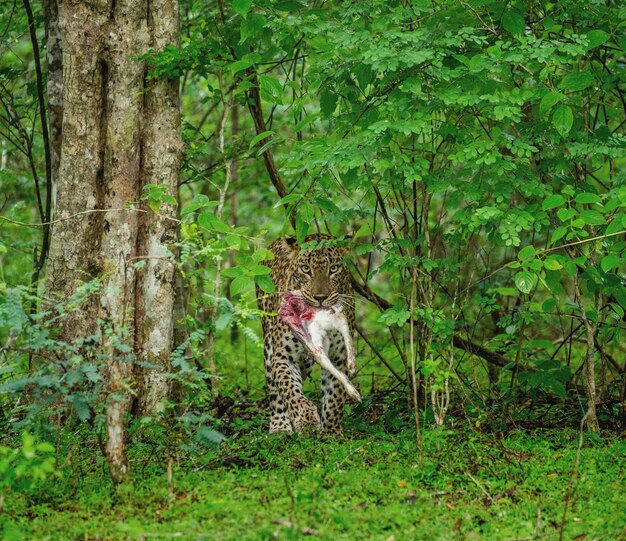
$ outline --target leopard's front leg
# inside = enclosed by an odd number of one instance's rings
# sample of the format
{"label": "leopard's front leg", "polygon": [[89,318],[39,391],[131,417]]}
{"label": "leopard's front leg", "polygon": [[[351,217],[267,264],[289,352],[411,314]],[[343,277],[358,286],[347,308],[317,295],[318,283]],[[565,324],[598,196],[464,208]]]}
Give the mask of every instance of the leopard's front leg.
{"label": "leopard's front leg", "polygon": [[296,432],[301,433],[309,431],[317,431],[322,427],[316,405],[305,397],[302,390],[303,377],[296,360],[296,344],[284,344],[274,352],[272,366],[272,377],[274,384],[279,390],[283,404],[286,406],[289,417]]}

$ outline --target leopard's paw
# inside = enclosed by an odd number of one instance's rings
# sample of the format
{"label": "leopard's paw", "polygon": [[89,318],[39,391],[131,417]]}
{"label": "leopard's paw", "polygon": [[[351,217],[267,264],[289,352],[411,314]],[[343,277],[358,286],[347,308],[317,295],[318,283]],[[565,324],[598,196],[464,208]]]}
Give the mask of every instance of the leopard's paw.
{"label": "leopard's paw", "polygon": [[296,431],[300,434],[308,432],[315,432],[319,431],[321,424],[320,418],[315,404],[306,398],[302,398],[298,406],[298,411],[294,418],[294,424]]}

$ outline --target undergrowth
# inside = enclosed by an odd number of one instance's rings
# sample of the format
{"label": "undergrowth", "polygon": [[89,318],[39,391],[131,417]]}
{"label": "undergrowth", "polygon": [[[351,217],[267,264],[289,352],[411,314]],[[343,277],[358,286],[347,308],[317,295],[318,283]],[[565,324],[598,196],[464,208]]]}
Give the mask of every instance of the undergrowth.
{"label": "undergrowth", "polygon": [[77,539],[300,539],[305,536],[326,539],[558,539],[561,534],[563,539],[626,539],[626,442],[616,434],[586,435],[580,448],[579,467],[575,468],[580,433],[573,429],[510,430],[505,433],[478,431],[466,424],[456,429],[425,427],[421,455],[408,422],[393,433],[379,424],[348,429],[346,440],[306,437],[266,435],[263,419],[239,417],[226,442],[190,449],[182,447],[174,454],[163,453],[156,434],[138,433],[130,449],[133,469],[133,481],[115,488],[110,481],[95,438],[88,431],[73,434],[63,433],[57,442],[58,474],[9,492],[0,519],[4,539],[72,540]]}

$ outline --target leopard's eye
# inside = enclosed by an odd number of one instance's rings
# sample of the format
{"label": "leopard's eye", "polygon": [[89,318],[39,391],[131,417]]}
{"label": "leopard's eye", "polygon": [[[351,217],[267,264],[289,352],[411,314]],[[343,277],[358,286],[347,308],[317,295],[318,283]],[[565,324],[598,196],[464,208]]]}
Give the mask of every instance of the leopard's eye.
{"label": "leopard's eye", "polygon": [[311,271],[311,269],[309,265],[301,265],[300,267],[301,271],[307,274],[309,274]]}
{"label": "leopard's eye", "polygon": [[340,267],[340,265],[334,264],[335,265],[331,265],[329,269],[330,273],[335,273],[339,271]]}

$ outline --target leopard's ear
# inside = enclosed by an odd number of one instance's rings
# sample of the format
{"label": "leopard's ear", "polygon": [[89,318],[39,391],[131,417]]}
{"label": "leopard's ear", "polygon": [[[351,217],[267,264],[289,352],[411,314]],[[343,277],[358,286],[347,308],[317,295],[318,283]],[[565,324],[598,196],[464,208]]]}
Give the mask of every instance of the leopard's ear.
{"label": "leopard's ear", "polygon": [[287,245],[293,249],[297,248],[297,246],[298,246],[296,237],[288,236],[284,238],[286,239],[285,240],[287,244]]}
{"label": "leopard's ear", "polygon": [[343,238],[346,240],[352,240],[354,236],[354,232],[348,232],[343,235]]}

